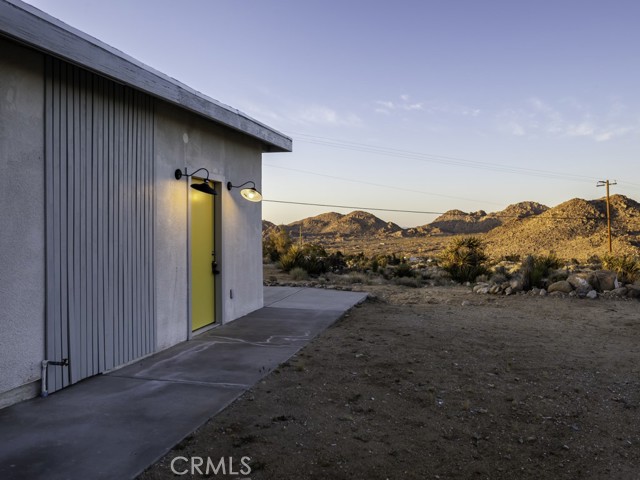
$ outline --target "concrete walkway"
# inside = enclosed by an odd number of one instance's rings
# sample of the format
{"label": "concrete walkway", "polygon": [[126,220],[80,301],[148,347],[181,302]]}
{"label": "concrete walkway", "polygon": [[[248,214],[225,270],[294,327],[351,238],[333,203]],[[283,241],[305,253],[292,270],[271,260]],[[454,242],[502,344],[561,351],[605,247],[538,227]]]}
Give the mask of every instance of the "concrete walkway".
{"label": "concrete walkway", "polygon": [[366,293],[287,287],[265,287],[265,307],[242,318],[109,374],[94,377],[42,399],[38,398],[0,410],[0,479],[123,479],[135,477],[197,428],[223,409],[273,369],[288,359],[320,332],[336,321],[345,311],[366,298]]}

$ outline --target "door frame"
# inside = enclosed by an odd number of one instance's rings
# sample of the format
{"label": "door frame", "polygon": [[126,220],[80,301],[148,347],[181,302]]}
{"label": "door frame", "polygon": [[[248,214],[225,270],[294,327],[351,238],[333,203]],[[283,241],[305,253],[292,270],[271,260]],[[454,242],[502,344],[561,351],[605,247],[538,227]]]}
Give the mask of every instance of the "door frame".
{"label": "door frame", "polygon": [[[221,297],[224,266],[220,263],[222,244],[220,231],[222,224],[221,220],[222,186],[224,182],[209,178],[209,182],[213,183],[215,189],[219,194],[215,196],[214,205],[214,248],[219,269],[221,273],[217,275],[214,285],[214,322],[195,331],[192,330],[192,283],[193,283],[191,262],[192,258],[191,244],[192,230],[192,216],[191,201],[192,189],[187,186],[187,250],[187,314],[186,323],[187,339],[189,340],[223,324]],[[204,180],[204,178],[195,176],[193,180]]]}

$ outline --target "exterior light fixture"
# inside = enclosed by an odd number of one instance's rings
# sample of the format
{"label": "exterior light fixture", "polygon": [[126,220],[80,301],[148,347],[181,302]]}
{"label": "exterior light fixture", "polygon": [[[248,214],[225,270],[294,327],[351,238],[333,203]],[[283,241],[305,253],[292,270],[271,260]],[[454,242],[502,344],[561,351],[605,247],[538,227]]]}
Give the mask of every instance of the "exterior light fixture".
{"label": "exterior light fixture", "polygon": [[[242,188],[240,192],[243,198],[249,201],[254,202],[258,202],[262,201],[262,194],[257,190],[253,181],[248,181],[240,185],[235,186],[230,182],[227,183],[227,188],[229,191],[233,188]],[[252,186],[244,188],[241,187],[251,184]]]}
{"label": "exterior light fixture", "polygon": [[202,170],[206,171],[206,179],[201,183],[192,183],[191,188],[207,194],[213,195],[217,195],[216,191],[209,183],[209,171],[205,168],[200,168],[190,174],[187,173],[187,169],[185,166],[184,174],[180,169],[176,169],[174,173],[175,179],[179,180],[183,177],[190,177]]}

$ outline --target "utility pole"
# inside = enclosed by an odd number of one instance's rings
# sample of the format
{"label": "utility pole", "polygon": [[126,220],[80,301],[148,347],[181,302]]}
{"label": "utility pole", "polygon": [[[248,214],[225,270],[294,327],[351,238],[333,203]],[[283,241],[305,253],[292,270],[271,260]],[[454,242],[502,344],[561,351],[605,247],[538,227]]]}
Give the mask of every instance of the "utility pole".
{"label": "utility pole", "polygon": [[612,253],[612,246],[611,227],[610,208],[609,193],[609,189],[610,185],[615,185],[618,183],[615,181],[611,182],[608,180],[603,181],[598,181],[596,186],[599,187],[606,186],[606,197],[607,217],[608,237],[609,253]]}

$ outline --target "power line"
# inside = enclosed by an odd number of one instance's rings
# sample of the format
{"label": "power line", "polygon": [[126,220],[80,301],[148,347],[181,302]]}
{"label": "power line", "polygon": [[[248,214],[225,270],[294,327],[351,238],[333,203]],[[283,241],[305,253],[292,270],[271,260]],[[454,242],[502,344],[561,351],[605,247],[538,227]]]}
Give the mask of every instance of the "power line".
{"label": "power line", "polygon": [[480,203],[487,203],[497,205],[502,205],[501,203],[489,201],[473,199],[429,192],[418,190],[409,189],[405,187],[382,184],[353,179],[305,170],[279,166],[264,163],[263,166],[311,175],[355,183],[373,186],[393,189],[402,191],[434,196]]}
{"label": "power line", "polygon": [[[479,169],[546,178],[566,180],[587,183],[591,183],[597,178],[587,176],[544,170],[502,165],[495,163],[469,160],[457,157],[410,151],[389,147],[381,147],[373,145],[300,133],[294,133],[297,141],[342,149],[415,160],[425,162]],[[640,184],[625,182],[629,186],[640,187]]]}
{"label": "power line", "polygon": [[494,163],[474,161],[456,157],[425,153],[410,151],[387,147],[377,147],[377,146],[346,141],[329,139],[324,137],[319,137],[303,134],[298,134],[302,142],[349,150],[397,157],[447,165],[459,166],[478,169],[498,171],[508,173],[531,175],[546,178],[554,178],[591,183],[596,177],[590,177],[563,173],[509,166]]}
{"label": "power line", "polygon": [[401,213],[429,214],[440,215],[442,214],[442,212],[420,211],[405,210],[368,207],[347,206],[341,205],[335,205],[314,203],[300,202],[296,202],[279,200],[275,200],[263,199],[263,202],[298,205],[323,207],[360,210],[366,210],[381,211]]}
{"label": "power line", "polygon": [[[548,172],[541,170],[529,169],[518,167],[508,167],[487,162],[479,162],[453,157],[432,154],[413,152],[392,148],[380,147],[354,142],[339,140],[299,133],[293,133],[298,137],[304,137],[301,141],[339,148],[370,152],[385,155],[396,156],[425,161],[433,161],[437,163],[452,164],[477,168],[492,169],[509,173],[515,173],[525,175],[530,175],[584,182],[590,182],[594,179],[587,176]],[[273,165],[264,163],[263,166],[338,180],[426,195],[480,203],[487,203],[497,205],[502,205],[499,203],[485,200],[481,200],[410,189],[404,186],[397,186],[359,180],[300,169]],[[369,210],[397,212],[434,214],[442,214],[442,212],[426,212],[370,208]],[[302,202],[279,202],[304,205]],[[348,207],[334,206],[338,208],[360,208],[358,207]],[[316,205],[330,207],[333,205]],[[310,140],[304,140],[305,136]],[[636,185],[631,183],[627,184]]]}
{"label": "power line", "polygon": [[[468,213],[453,214],[448,212],[420,211],[412,210],[392,209],[373,207],[351,206],[326,204],[305,202],[299,202],[279,200],[263,199],[263,202],[296,205],[335,208],[357,210],[361,210],[382,211],[400,213],[440,215],[448,214],[454,217],[462,217],[469,216],[474,212]],[[573,216],[551,216],[546,218],[557,220],[600,220],[605,217]],[[536,217],[542,214],[536,214],[525,216],[514,214],[510,215],[506,214],[488,214],[478,218],[521,218]]]}

